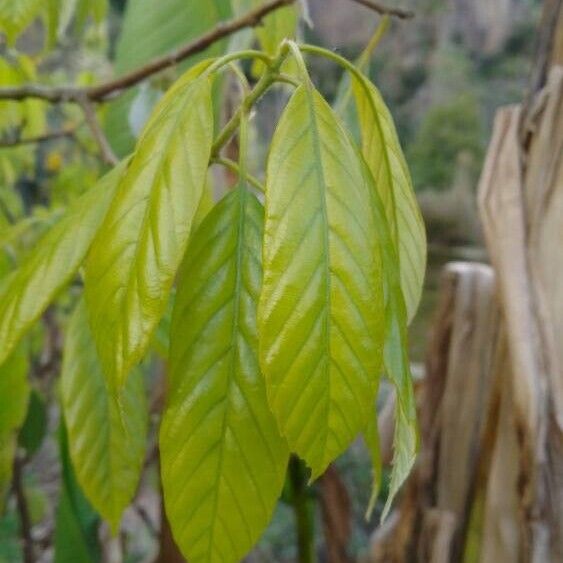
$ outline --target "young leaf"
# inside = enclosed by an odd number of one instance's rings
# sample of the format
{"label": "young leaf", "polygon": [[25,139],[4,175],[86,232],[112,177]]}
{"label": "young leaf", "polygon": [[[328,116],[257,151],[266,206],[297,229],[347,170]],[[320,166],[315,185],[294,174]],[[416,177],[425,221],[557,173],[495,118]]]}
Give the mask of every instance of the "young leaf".
{"label": "young leaf", "polygon": [[420,300],[426,265],[426,235],[424,225],[414,193],[410,176],[393,122],[391,115],[376,87],[367,79],[360,81],[354,76],[353,88],[358,110],[358,119],[362,136],[362,152],[373,175],[398,252],[400,267],[401,286],[407,311],[407,322],[411,320],[415,313]]}
{"label": "young leaf", "polygon": [[176,541],[190,562],[237,561],[250,549],[268,523],[282,488],[288,459],[288,451],[267,404],[265,385],[258,366],[256,312],[261,280],[261,246],[263,223],[263,208],[254,196],[241,186],[222,200],[211,212],[196,233],[188,249],[178,289],[171,332],[170,387],[160,434],[161,467],[166,509]]}
{"label": "young leaf", "polygon": [[123,171],[125,165],[121,164],[103,178],[77,201],[67,213],[38,243],[34,249],[0,289],[0,365],[5,360],[22,336],[44,311],[60,290],[72,279],[83,260],[114,196],[116,185]]}
{"label": "young leaf", "polygon": [[[398,490],[409,474],[414,464],[418,445],[416,407],[408,354],[407,315],[401,285],[401,277],[398,267],[399,263],[381,199],[372,175],[365,160],[363,170],[367,182],[371,187],[373,211],[377,228],[383,266],[385,294],[385,325],[384,369],[394,385],[397,394],[394,439],[394,457],[389,494],[382,517],[384,519]],[[373,434],[368,444],[374,457],[378,455],[373,448]],[[374,432],[369,427],[367,432]]]}
{"label": "young leaf", "polygon": [[329,106],[309,83],[295,91],[280,120],[273,139],[267,169],[266,211],[264,249],[264,283],[259,310],[260,356],[267,383],[270,405],[292,450],[301,456],[312,469],[314,478],[364,429],[372,412],[380,369],[384,334],[382,273],[377,251],[376,230],[370,206],[371,195],[362,173],[361,162],[345,131]]}
{"label": "young leaf", "polygon": [[10,357],[0,368],[0,512],[2,508],[4,495],[10,485],[12,470],[13,458],[17,443],[17,430],[23,423],[26,415],[29,395],[29,385],[27,379],[28,360],[23,347],[19,346]]}
{"label": "young leaf", "polygon": [[70,454],[78,482],[94,507],[110,524],[114,532],[117,531],[122,513],[134,495],[139,479],[144,457],[147,422],[147,410],[143,378],[138,375],[129,379],[121,397],[121,413],[118,405],[108,393],[88,324],[87,313],[84,302],[80,301],[71,318],[66,335],[61,380],[61,392],[63,412],[67,429]]}
{"label": "young leaf", "polygon": [[121,182],[114,201],[94,242],[86,264],[85,291],[93,335],[105,374],[112,388],[117,389],[123,385],[129,371],[142,357],[163,314],[176,271],[184,254],[192,226],[205,186],[213,133],[213,116],[210,78],[199,75],[208,63],[202,63],[185,74],[160,102],[139,141],[137,150]]}

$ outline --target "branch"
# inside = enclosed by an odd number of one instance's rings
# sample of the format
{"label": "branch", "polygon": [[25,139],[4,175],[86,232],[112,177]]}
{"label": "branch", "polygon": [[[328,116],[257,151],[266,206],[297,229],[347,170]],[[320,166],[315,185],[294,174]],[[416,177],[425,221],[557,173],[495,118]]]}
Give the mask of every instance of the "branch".
{"label": "branch", "polygon": [[239,17],[226,22],[219,23],[213,29],[165,56],[155,59],[135,70],[118,78],[99,85],[85,88],[71,86],[53,87],[31,84],[18,87],[0,88],[0,99],[21,100],[28,98],[39,98],[53,103],[70,102],[78,103],[85,98],[92,102],[101,102],[141,82],[147,78],[163,70],[172,66],[193,55],[203,51],[216,42],[245,28],[257,26],[265,16],[276,10],[294,3],[297,0],[271,0]]}
{"label": "branch", "polygon": [[414,17],[414,13],[411,11],[405,10],[398,8],[394,8],[385,6],[373,0],[351,0],[351,1],[364,6],[382,15],[394,16],[401,19],[409,19]]}
{"label": "branch", "polygon": [[73,136],[80,125],[80,124],[53,131],[40,135],[34,137],[22,138],[17,137],[12,139],[0,139],[0,148],[14,147],[23,145],[40,143],[61,138]]}
{"label": "branch", "polygon": [[114,153],[98,121],[92,102],[85,96],[77,100],[77,101],[82,108],[86,122],[90,129],[94,138],[100,149],[100,154],[103,161],[110,166],[115,166],[119,161],[119,160]]}

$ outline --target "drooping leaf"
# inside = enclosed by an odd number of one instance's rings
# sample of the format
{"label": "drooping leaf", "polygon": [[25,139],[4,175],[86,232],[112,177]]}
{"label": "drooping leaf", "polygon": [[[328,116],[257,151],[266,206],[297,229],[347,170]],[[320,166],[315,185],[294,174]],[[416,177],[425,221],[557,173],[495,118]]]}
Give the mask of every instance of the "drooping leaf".
{"label": "drooping leaf", "polygon": [[211,212],[198,230],[188,248],[179,283],[171,331],[170,386],[160,434],[161,468],[167,514],[177,543],[191,562],[239,561],[252,546],[268,523],[283,485],[289,453],[267,404],[265,384],[258,365],[256,311],[261,281],[261,246],[264,210],[254,196],[241,186],[222,200]]}
{"label": "drooping leaf", "polygon": [[71,318],[66,335],[61,380],[61,392],[63,412],[67,429],[70,455],[78,482],[89,500],[96,509],[110,524],[115,533],[118,528],[122,513],[131,500],[137,487],[144,458],[147,421],[147,409],[143,379],[138,373],[129,379],[121,396],[121,408],[108,391],[90,332],[85,304],[81,300]]}
{"label": "drooping leaf", "polygon": [[[127,4],[122,30],[117,47],[115,68],[118,75],[132,70],[157,56],[163,55],[206,32],[219,22],[228,19],[231,13],[230,0],[158,0],[130,0]],[[134,148],[135,138],[130,126],[129,111],[139,89],[134,88],[109,105],[105,121],[105,130],[116,153],[120,155],[128,154]],[[179,66],[184,70],[207,57],[218,56],[224,53],[227,41],[218,41],[205,51],[190,58]]]}
{"label": "drooping leaf", "polygon": [[44,311],[60,290],[72,279],[83,260],[114,196],[116,185],[124,169],[123,163],[104,177],[78,200],[61,220],[45,234],[21,265],[0,288],[0,365],[5,360],[22,336]]}
{"label": "drooping leaf", "polygon": [[210,78],[200,75],[208,63],[202,63],[187,72],[171,89],[156,108],[139,141],[138,148],[121,182],[113,204],[93,244],[86,266],[85,289],[93,335],[105,374],[112,388],[117,389],[123,385],[129,371],[142,357],[165,310],[168,297],[177,269],[185,251],[194,218],[199,206],[205,186],[213,134],[213,116]]}
{"label": "drooping leaf", "polygon": [[59,216],[59,210],[50,211],[45,214],[35,214],[24,218],[13,224],[9,224],[5,227],[0,227],[0,249],[18,242],[19,239],[27,237],[35,241],[35,232],[31,231],[37,231],[41,234],[45,226],[52,226]]}
{"label": "drooping leaf", "polygon": [[61,466],[61,485],[59,493],[59,499],[56,516],[54,539],[54,563],[95,563],[101,561],[101,548],[98,538],[99,517],[89,504],[76,481],[69,454],[67,431],[62,422],[59,433],[59,442]]}
{"label": "drooping leaf", "polygon": [[301,456],[312,469],[314,478],[363,430],[372,411],[380,371],[384,333],[382,272],[377,250],[376,229],[370,208],[371,192],[363,177],[361,162],[343,127],[321,95],[308,83],[295,91],[281,118],[273,138],[267,169],[266,211],[264,253],[264,282],[259,311],[261,363],[267,382],[270,405],[292,450]]}
{"label": "drooping leaf", "polygon": [[353,88],[358,110],[358,120],[361,130],[363,155],[374,177],[376,187],[383,204],[394,242],[398,250],[401,286],[409,323],[415,313],[420,300],[426,265],[426,235],[424,225],[416,199],[407,165],[400,144],[391,115],[376,87],[367,79],[360,81],[356,76],[353,80]]}
{"label": "drooping leaf", "polygon": [[0,0],[0,32],[4,32],[9,44],[13,45],[17,37],[31,22],[40,12],[42,5],[41,0]]}
{"label": "drooping leaf", "polygon": [[[371,186],[372,200],[372,207],[378,232],[377,238],[380,246],[384,276],[385,298],[385,328],[384,363],[385,372],[394,385],[397,396],[395,417],[394,448],[393,466],[389,493],[382,517],[384,519],[397,492],[409,474],[414,464],[418,447],[418,437],[416,409],[408,351],[407,314],[402,291],[398,257],[386,217],[384,207],[376,187],[375,181],[367,163],[364,161],[364,173],[367,183]],[[374,442],[371,435],[371,447]],[[367,432],[374,432],[369,427]]]}
{"label": "drooping leaf", "polygon": [[29,385],[27,379],[28,362],[24,347],[20,345],[11,355],[5,363],[0,366],[0,510],[1,510],[5,493],[10,485],[12,472],[13,459],[17,443],[17,431],[22,425],[26,415],[29,395]]}

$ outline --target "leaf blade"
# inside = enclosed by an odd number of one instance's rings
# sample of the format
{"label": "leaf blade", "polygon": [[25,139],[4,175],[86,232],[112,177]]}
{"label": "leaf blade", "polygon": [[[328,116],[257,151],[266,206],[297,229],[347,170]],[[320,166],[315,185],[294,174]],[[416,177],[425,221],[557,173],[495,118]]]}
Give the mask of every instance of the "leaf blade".
{"label": "leaf blade", "polygon": [[86,265],[85,292],[93,335],[104,371],[111,387],[117,389],[123,385],[129,371],[141,359],[164,312],[168,295],[188,241],[194,219],[204,191],[213,135],[213,113],[210,94],[212,82],[201,74],[208,62],[190,70],[174,85],[155,110],[140,139],[137,151],[120,185],[114,202],[94,242]]}
{"label": "leaf blade", "polygon": [[240,560],[251,547],[267,524],[283,485],[288,456],[288,450],[267,407],[265,386],[258,366],[257,349],[256,310],[261,278],[260,253],[263,211],[257,199],[240,186],[220,202],[206,219],[190,244],[182,270],[171,330],[170,389],[160,435],[163,485],[167,512],[177,543],[190,561]]}
{"label": "leaf blade", "polygon": [[[373,176],[366,162],[364,160],[364,173],[367,181],[372,187],[372,206],[378,231],[378,237],[383,265],[385,294],[386,298],[385,311],[386,324],[385,328],[384,367],[387,375],[395,387],[397,397],[395,411],[395,425],[393,445],[394,453],[389,493],[382,515],[382,521],[386,517],[396,494],[410,473],[415,461],[418,448],[418,431],[416,409],[408,349],[407,313],[402,291],[398,260],[393,239],[388,225],[383,204],[376,188]],[[372,434],[369,446],[374,456],[374,467],[377,467],[377,457]],[[368,428],[368,432],[373,432],[378,422],[372,421],[374,428]]]}
{"label": "leaf blade", "polygon": [[360,161],[346,133],[328,105],[309,84],[296,89],[282,116],[273,138],[267,171],[266,212],[264,247],[264,284],[259,306],[260,356],[267,383],[270,405],[292,450],[299,454],[313,470],[313,478],[320,474],[366,425],[375,398],[383,343],[383,289],[370,204],[371,196],[362,176]]}
{"label": "leaf blade", "polygon": [[63,218],[41,238],[36,247],[2,286],[0,293],[0,365],[4,361],[33,322],[37,320],[57,294],[73,277],[82,262],[114,196],[116,185],[125,165],[122,164],[104,177],[78,200]]}
{"label": "leaf blade", "polygon": [[373,175],[376,188],[383,204],[400,264],[401,287],[404,297],[408,323],[413,317],[420,301],[426,266],[426,231],[413,189],[409,171],[404,157],[391,115],[378,90],[369,80],[355,76],[352,80],[362,138],[362,152]]}
{"label": "leaf blade", "polygon": [[90,332],[85,304],[81,299],[70,320],[66,336],[61,379],[61,390],[62,406],[67,429],[70,454],[77,479],[90,502],[109,523],[116,533],[122,513],[135,493],[143,464],[147,423],[147,409],[143,379],[139,373],[130,378],[121,396],[121,409],[109,394]]}

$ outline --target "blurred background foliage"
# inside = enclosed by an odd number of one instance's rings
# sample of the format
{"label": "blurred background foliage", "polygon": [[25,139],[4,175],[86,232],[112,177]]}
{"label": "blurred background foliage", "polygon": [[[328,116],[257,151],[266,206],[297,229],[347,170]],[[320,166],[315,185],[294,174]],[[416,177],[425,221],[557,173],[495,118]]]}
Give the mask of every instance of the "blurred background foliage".
{"label": "blurred background foliage", "polygon": [[[522,99],[529,75],[541,0],[403,0],[400,4],[415,11],[415,19],[394,22],[371,60],[369,74],[383,92],[395,118],[429,231],[430,259],[425,293],[419,313],[411,328],[411,357],[415,367],[423,360],[429,319],[436,300],[437,274],[442,263],[453,258],[481,259],[482,237],[475,207],[475,190],[496,107]],[[215,22],[251,5],[255,0],[210,0],[206,10],[194,15],[181,0],[0,0],[0,85],[6,86],[38,81],[47,84],[93,84],[130,69],[204,32]],[[79,109],[64,103],[49,107],[39,100],[0,103],[0,275],[17,264],[47,227],[56,222],[68,204],[92,185],[105,168]],[[71,562],[96,561],[100,551],[96,534],[98,518],[78,489],[66,450],[64,429],[50,400],[58,392],[51,374],[59,369],[52,354],[57,342],[45,342],[42,333],[52,331],[48,315],[28,339],[36,365],[29,411],[19,438],[26,463],[23,480],[36,543],[45,546],[43,561]],[[355,60],[373,33],[378,18],[368,11],[343,0],[307,0],[309,22],[300,22],[300,35]],[[351,521],[346,550],[351,559],[363,557],[378,517],[367,523],[363,516],[370,490],[369,456],[359,442],[336,464],[337,476],[329,485],[341,493],[329,498]],[[162,73],[102,108],[100,116],[109,139],[118,154],[127,154],[156,100],[178,74],[176,69]],[[141,507],[126,513],[121,541],[126,545],[127,561],[151,561],[158,548],[152,527],[159,525],[160,500],[154,486],[158,480],[148,472],[140,488]],[[290,491],[278,507],[274,520],[248,561],[294,561],[297,553]],[[0,520],[0,563],[12,563],[22,560],[16,503],[10,502]],[[273,119],[288,97],[282,89],[264,100],[252,136],[257,141],[256,158],[261,155],[261,140],[270,137]],[[335,99],[340,81],[340,70],[322,59],[311,59],[312,77],[329,99]],[[308,503],[315,523],[317,551],[327,555],[322,503],[324,483],[313,486]],[[252,42],[252,36],[245,32],[211,49],[211,55]],[[63,324],[69,306],[63,298],[52,315]],[[266,49],[274,37],[262,34]],[[20,142],[44,136],[42,142]],[[383,486],[378,510],[387,493]]]}

